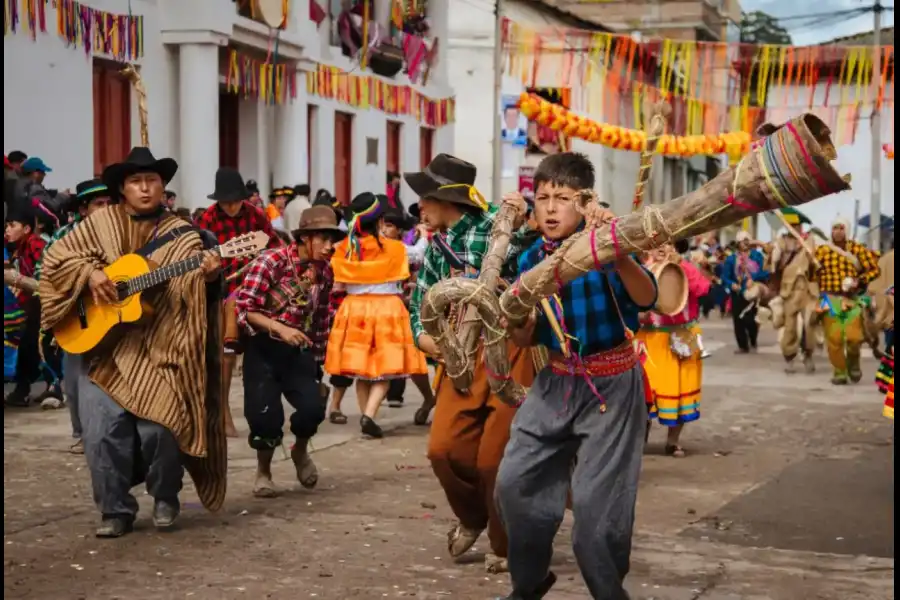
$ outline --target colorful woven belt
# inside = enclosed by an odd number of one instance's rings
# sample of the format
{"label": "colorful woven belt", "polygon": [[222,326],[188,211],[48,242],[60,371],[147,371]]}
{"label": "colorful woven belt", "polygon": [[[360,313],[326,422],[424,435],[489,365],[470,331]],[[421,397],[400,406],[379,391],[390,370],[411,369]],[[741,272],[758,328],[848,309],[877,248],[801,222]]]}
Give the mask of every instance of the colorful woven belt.
{"label": "colorful woven belt", "polygon": [[632,342],[628,341],[611,350],[598,353],[577,360],[567,359],[557,353],[551,353],[549,364],[553,372],[558,375],[584,376],[591,377],[605,377],[618,375],[628,371],[638,364],[639,358]]}

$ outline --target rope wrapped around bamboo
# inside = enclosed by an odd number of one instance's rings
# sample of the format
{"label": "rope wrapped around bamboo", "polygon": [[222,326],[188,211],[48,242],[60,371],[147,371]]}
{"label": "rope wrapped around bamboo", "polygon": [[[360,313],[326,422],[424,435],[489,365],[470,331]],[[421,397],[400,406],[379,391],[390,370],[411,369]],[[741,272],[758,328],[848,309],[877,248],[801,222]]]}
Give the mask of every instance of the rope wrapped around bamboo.
{"label": "rope wrapped around bamboo", "polygon": [[[725,171],[699,189],[662,205],[650,206],[618,218],[601,228],[583,231],[567,239],[555,253],[521,276],[500,298],[500,314],[512,328],[522,325],[540,300],[558,291],[560,287],[588,272],[633,252],[648,250],[669,242],[687,238],[724,227],[752,215],[786,206],[800,205],[830,194],[849,189],[849,176],[840,176],[830,163],[837,157],[828,126],[814,115],[804,114],[789,121],[760,143],[735,166]],[[507,403],[515,405],[521,402],[521,396],[505,396],[515,391],[511,386],[501,385],[509,371],[496,371],[496,391]],[[496,364],[509,364],[496,356]],[[504,344],[497,344],[499,351],[505,352]]]}
{"label": "rope wrapped around bamboo", "polygon": [[[424,331],[433,338],[440,349],[446,368],[446,374],[460,393],[467,393],[474,376],[474,359],[477,353],[477,345],[483,327],[488,330],[484,337],[484,347],[485,359],[489,369],[493,366],[504,370],[493,372],[508,372],[510,367],[504,347],[498,355],[497,346],[502,347],[505,336],[499,320],[500,313],[496,295],[502,267],[507,255],[515,217],[515,209],[504,203],[495,218],[488,249],[483,259],[479,276],[476,280],[457,277],[438,282],[427,291],[422,301],[420,318]],[[451,306],[459,310],[465,306],[458,336],[443,317]]]}

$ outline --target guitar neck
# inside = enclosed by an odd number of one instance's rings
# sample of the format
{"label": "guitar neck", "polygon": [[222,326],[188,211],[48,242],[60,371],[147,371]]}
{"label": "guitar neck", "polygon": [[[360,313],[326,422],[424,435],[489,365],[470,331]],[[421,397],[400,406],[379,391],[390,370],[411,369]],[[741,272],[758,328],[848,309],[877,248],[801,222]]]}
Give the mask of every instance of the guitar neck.
{"label": "guitar neck", "polygon": [[201,253],[191,257],[154,270],[143,275],[131,279],[127,282],[124,296],[127,297],[139,293],[156,286],[164,283],[174,278],[192,271],[198,269],[202,263],[203,254]]}

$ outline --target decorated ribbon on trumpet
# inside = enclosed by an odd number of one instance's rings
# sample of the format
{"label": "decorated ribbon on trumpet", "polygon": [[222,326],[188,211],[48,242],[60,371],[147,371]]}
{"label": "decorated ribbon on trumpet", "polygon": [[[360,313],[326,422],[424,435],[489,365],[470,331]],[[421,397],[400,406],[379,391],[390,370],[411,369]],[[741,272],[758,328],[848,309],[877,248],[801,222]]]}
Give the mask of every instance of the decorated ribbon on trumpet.
{"label": "decorated ribbon on trumpet", "polygon": [[[547,101],[534,94],[523,93],[519,102],[520,110],[529,120],[576,138],[613,148],[638,152],[646,149],[648,137],[645,132],[596,122],[590,119],[577,115],[558,105]],[[663,135],[658,138],[654,152],[658,154],[684,157],[698,155],[714,155],[723,153],[740,156],[750,151],[751,134],[743,132],[732,132],[716,135],[688,136]]]}

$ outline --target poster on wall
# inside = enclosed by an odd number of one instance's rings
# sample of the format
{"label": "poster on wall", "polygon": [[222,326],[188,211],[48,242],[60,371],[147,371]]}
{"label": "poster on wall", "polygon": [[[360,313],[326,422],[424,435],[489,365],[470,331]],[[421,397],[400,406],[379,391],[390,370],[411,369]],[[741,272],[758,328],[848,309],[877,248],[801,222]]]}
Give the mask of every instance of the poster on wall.
{"label": "poster on wall", "polygon": [[518,190],[528,201],[533,201],[534,195],[534,177],[535,167],[529,166],[520,166],[518,176]]}
{"label": "poster on wall", "polygon": [[520,111],[518,105],[519,95],[503,95],[501,101],[502,129],[501,134],[501,138],[504,143],[525,147],[527,143],[527,131],[528,123],[526,118]]}
{"label": "poster on wall", "polygon": [[[526,156],[535,155],[543,156],[571,150],[571,141],[566,135],[547,126],[542,126],[533,121],[528,124],[526,150]],[[560,105],[566,109],[570,108],[570,90],[566,88],[528,88],[526,92],[536,95],[549,102]]]}

